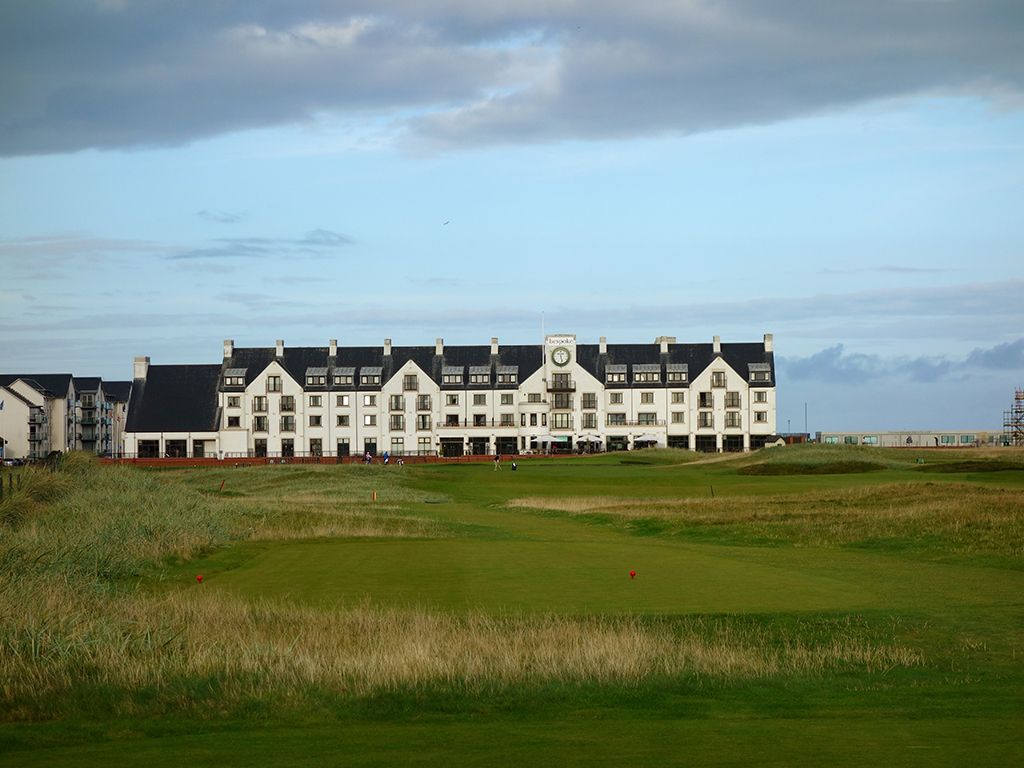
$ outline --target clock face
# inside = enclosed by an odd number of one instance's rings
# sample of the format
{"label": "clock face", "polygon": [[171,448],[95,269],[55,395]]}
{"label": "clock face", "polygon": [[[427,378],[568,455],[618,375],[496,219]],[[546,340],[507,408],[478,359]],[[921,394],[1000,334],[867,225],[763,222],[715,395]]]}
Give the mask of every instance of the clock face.
{"label": "clock face", "polygon": [[553,362],[559,366],[565,366],[570,360],[570,354],[567,348],[559,347],[552,351],[551,356]]}

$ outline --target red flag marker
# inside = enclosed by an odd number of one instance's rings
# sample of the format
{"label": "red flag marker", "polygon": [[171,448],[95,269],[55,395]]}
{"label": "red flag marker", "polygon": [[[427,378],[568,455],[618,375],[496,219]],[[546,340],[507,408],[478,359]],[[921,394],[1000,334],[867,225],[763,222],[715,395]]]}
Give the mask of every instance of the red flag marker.
{"label": "red flag marker", "polygon": [[636,571],[634,570],[630,570],[629,575],[631,579],[635,579],[636,575]]}
{"label": "red flag marker", "polygon": [[198,583],[202,583],[203,581],[203,576],[202,574],[198,574],[197,576],[196,574],[196,580]]}

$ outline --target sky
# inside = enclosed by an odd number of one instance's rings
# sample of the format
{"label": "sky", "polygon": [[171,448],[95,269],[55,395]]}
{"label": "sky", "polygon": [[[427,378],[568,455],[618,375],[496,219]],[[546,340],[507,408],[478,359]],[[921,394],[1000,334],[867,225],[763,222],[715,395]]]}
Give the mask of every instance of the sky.
{"label": "sky", "polygon": [[540,343],[543,332],[575,333],[581,342],[638,343],[671,334],[681,342],[754,341],[775,334],[780,430],[998,429],[1024,374],[1024,5],[1017,0],[865,0],[856,3],[783,0],[672,1],[272,0],[13,0],[0,4],[0,372],[63,372],[129,380],[133,356],[148,355],[154,363],[218,363],[224,338],[243,346],[291,346],[397,344]]}

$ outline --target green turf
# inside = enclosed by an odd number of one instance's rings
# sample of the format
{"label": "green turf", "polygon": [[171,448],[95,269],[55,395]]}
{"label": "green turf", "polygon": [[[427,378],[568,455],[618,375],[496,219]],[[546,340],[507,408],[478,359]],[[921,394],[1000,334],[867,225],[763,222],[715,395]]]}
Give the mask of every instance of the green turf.
{"label": "green turf", "polygon": [[[163,569],[153,590],[222,590],[244,596],[328,607],[366,602],[384,606],[423,606],[449,612],[628,614],[668,620],[684,615],[732,615],[774,626],[799,626],[809,636],[830,621],[859,620],[871,631],[881,628],[924,653],[922,668],[868,677],[853,671],[815,677],[722,685],[659,679],[633,688],[592,686],[544,688],[468,696],[461,689],[404,691],[348,702],[325,695],[322,705],[300,711],[270,702],[249,712],[170,712],[164,717],[96,713],[48,722],[0,723],[0,766],[468,765],[788,765],[1001,766],[1024,763],[1024,568],[1014,558],[938,559],[877,541],[850,547],[748,545],[723,528],[682,534],[507,507],[506,500],[525,497],[726,498],[864,488],[895,482],[955,483],[1024,490],[1024,464],[1004,458],[996,472],[961,454],[876,452],[871,472],[843,472],[841,467],[864,461],[862,453],[818,450],[700,462],[688,453],[654,452],[580,459],[522,461],[518,473],[485,465],[297,468],[179,471],[163,478],[214,494],[222,479],[239,503],[304,492],[334,494],[378,492],[378,503],[438,522],[443,537],[242,542]],[[787,467],[753,472],[759,461]]]}

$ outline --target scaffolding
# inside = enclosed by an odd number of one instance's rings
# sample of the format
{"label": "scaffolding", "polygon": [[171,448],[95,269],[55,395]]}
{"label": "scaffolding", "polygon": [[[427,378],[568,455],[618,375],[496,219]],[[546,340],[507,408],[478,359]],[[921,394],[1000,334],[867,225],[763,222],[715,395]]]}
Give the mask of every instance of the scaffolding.
{"label": "scaffolding", "polygon": [[1004,445],[1024,447],[1024,389],[1018,387],[1015,391],[1013,406],[1009,410],[1004,411],[1003,428],[1003,441]]}

